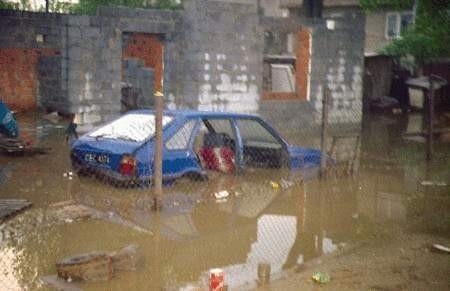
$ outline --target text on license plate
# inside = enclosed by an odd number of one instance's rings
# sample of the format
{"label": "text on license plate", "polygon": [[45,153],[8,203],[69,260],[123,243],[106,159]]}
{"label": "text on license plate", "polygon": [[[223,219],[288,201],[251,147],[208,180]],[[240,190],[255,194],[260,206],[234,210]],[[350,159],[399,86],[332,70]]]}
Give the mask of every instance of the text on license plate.
{"label": "text on license plate", "polygon": [[98,154],[88,153],[84,155],[84,160],[89,163],[93,163],[105,164],[109,164],[110,160],[110,159],[109,155],[103,154]]}

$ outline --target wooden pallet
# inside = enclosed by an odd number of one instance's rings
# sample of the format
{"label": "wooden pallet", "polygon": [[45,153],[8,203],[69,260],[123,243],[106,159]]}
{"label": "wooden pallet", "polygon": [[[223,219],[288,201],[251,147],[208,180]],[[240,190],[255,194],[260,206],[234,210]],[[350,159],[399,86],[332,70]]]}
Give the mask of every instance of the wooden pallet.
{"label": "wooden pallet", "polygon": [[7,138],[0,136],[0,152],[3,152],[7,154],[45,154],[49,152],[51,148],[38,147],[34,147],[36,146],[29,145],[18,139],[8,138]]}
{"label": "wooden pallet", "polygon": [[23,199],[0,199],[0,224],[2,223],[13,216],[30,207],[31,207],[32,203],[27,200]]}

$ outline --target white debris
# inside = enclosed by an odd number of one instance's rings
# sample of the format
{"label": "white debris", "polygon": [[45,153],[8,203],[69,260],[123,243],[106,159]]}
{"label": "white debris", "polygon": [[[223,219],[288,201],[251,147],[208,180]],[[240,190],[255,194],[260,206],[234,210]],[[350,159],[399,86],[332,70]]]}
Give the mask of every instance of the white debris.
{"label": "white debris", "polygon": [[222,191],[217,192],[213,195],[215,195],[216,199],[222,199],[226,198],[230,195],[228,191],[224,190]]}
{"label": "white debris", "polygon": [[440,181],[425,181],[427,180],[421,182],[422,187],[423,186],[447,186],[447,183]]}

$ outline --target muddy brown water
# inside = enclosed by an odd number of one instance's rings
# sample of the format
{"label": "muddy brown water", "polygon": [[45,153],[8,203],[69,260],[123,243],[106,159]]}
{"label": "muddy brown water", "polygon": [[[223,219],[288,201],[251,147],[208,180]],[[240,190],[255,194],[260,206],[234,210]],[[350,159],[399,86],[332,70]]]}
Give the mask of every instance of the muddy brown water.
{"label": "muddy brown water", "polygon": [[[88,283],[73,283],[77,287],[86,290],[141,290],[174,289],[191,285],[206,287],[208,269],[220,268],[224,270],[226,283],[231,289],[252,287],[255,283],[259,263],[268,263],[274,275],[321,256],[335,252],[389,230],[394,223],[410,231],[424,231],[440,234],[448,234],[449,186],[429,185],[437,181],[448,185],[450,181],[450,153],[448,144],[436,144],[436,160],[427,167],[424,161],[424,144],[401,140],[399,136],[405,128],[404,123],[391,117],[377,117],[367,122],[363,130],[359,170],[356,175],[329,179],[325,181],[314,180],[301,183],[297,176],[283,170],[249,170],[239,176],[213,174],[209,181],[197,182],[182,180],[164,189],[164,208],[158,215],[151,211],[151,189],[119,189],[90,178],[69,177],[66,173],[70,171],[69,148],[64,139],[65,122],[53,123],[44,120],[38,115],[20,116],[22,137],[52,148],[51,154],[31,157],[0,156],[0,198],[26,198],[34,203],[33,207],[0,226],[0,290],[50,290],[39,278],[56,273],[55,262],[74,255],[95,251],[113,251],[130,244],[139,245],[143,261],[136,272],[119,272],[110,282]],[[55,222],[50,204],[68,200],[73,200],[113,216],[118,216],[139,227],[97,219]],[[224,190],[230,195],[223,201],[217,201],[213,194]],[[299,140],[303,143],[314,144],[313,140]]]}

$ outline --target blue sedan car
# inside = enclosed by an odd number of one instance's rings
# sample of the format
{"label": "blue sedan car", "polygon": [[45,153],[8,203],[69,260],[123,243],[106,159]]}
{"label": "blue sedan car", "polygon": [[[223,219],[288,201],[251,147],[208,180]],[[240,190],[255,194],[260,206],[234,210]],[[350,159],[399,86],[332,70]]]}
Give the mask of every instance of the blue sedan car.
{"label": "blue sedan car", "polygon": [[[249,168],[277,168],[286,167],[293,170],[304,170],[313,169],[316,174],[320,164],[320,150],[299,147],[288,144],[276,131],[259,117],[254,115],[218,112],[185,111],[163,111],[163,177],[166,182],[183,176],[199,179],[207,178],[209,171],[217,171],[226,174],[241,172]],[[131,111],[117,119],[82,136],[72,144],[71,157],[73,168],[79,173],[88,173],[103,177],[120,185],[145,184],[151,182],[153,171],[154,139],[155,130],[154,112],[149,110]]]}

